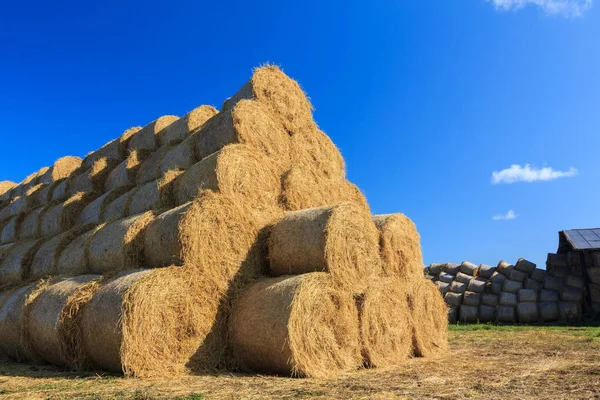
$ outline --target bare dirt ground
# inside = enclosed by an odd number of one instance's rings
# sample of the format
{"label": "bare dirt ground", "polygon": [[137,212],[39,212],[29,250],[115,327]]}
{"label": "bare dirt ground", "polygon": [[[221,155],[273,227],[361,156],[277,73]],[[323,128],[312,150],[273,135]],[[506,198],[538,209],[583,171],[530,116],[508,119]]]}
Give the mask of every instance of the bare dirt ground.
{"label": "bare dirt ground", "polygon": [[0,398],[15,399],[187,399],[192,400],[209,399],[383,399],[425,398],[446,399],[600,399],[600,327],[498,327],[484,326],[453,327],[450,335],[451,351],[437,359],[411,359],[401,366],[382,370],[364,370],[345,375],[335,380],[298,379],[233,374],[214,376],[188,376],[171,380],[143,380],[96,374],[84,375],[66,372],[50,366],[37,366],[0,361]]}

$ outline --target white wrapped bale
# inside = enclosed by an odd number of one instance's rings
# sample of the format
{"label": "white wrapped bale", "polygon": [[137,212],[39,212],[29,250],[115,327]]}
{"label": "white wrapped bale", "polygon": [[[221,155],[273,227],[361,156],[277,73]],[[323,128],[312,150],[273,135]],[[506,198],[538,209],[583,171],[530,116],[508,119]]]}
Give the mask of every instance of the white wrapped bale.
{"label": "white wrapped bale", "polygon": [[516,294],[507,292],[501,292],[500,296],[499,297],[499,305],[515,307],[518,303]]}
{"label": "white wrapped bale", "polygon": [[468,275],[461,272],[459,272],[456,276],[455,280],[462,283],[469,284],[470,282],[473,278],[471,275]]}
{"label": "white wrapped bale", "polygon": [[576,302],[581,303],[583,300],[583,291],[580,289],[572,287],[566,286],[561,294],[561,300],[564,302]]}
{"label": "white wrapped bale", "polygon": [[480,305],[479,308],[479,320],[481,323],[494,322],[496,319],[496,307],[488,306],[484,305]]}
{"label": "white wrapped bale", "polygon": [[443,273],[441,273],[438,278],[440,280],[438,281],[444,282],[450,284],[454,281],[455,276],[445,272]]}
{"label": "white wrapped bale", "polygon": [[533,302],[521,302],[523,303],[518,303],[517,308],[517,313],[518,319],[520,323],[537,323],[539,318],[537,304]]}
{"label": "white wrapped bale", "polygon": [[478,308],[479,307],[475,306],[461,305],[459,311],[459,321],[462,323],[477,323],[478,321]]}
{"label": "white wrapped bale", "polygon": [[580,289],[582,290],[585,289],[585,282],[583,278],[583,277],[573,275],[569,275],[567,278],[566,283],[567,286]]}
{"label": "white wrapped bale", "polygon": [[446,266],[446,272],[451,274],[454,275],[458,274],[459,271],[460,273],[460,266],[459,264],[451,263],[447,263]]}
{"label": "white wrapped bale", "polygon": [[521,302],[537,302],[537,294],[535,290],[529,289],[520,289],[518,292],[518,301]]}
{"label": "white wrapped bale", "polygon": [[485,288],[485,282],[475,279],[474,279],[469,282],[467,289],[469,291],[479,293],[483,293]]}
{"label": "white wrapped bale", "polygon": [[540,291],[540,302],[558,302],[559,298],[559,291],[544,289]]}
{"label": "white wrapped bale", "polygon": [[499,283],[493,282],[488,282],[485,287],[485,293],[488,293],[498,295],[501,293],[503,285]]}
{"label": "white wrapped bale", "polygon": [[444,297],[444,299],[447,305],[451,307],[459,307],[462,303],[463,298],[463,294],[461,293],[456,293],[448,292]]}
{"label": "white wrapped bale", "polygon": [[559,302],[559,311],[561,320],[568,322],[579,322],[582,314],[582,310],[581,303],[569,302]]}
{"label": "white wrapped bale", "polygon": [[498,322],[505,323],[515,323],[516,321],[516,312],[514,307],[512,306],[507,306],[501,305],[497,307],[497,318]]}
{"label": "white wrapped bale", "polygon": [[502,274],[506,277],[508,278],[511,272],[514,268],[514,267],[515,266],[503,260],[499,262],[497,266],[496,271]]}
{"label": "white wrapped bale", "polygon": [[456,307],[449,307],[448,310],[448,320],[450,324],[456,324],[456,323],[458,319],[458,308]]}
{"label": "white wrapped bale", "polygon": [[438,281],[436,284],[442,295],[442,296],[449,292],[450,288],[450,284],[444,282]]}
{"label": "white wrapped bale", "polygon": [[510,272],[509,277],[509,279],[515,281],[524,282],[527,277],[527,274],[523,272],[514,269]]}
{"label": "white wrapped bale", "polygon": [[456,293],[464,293],[467,289],[467,284],[460,282],[454,281],[451,285],[450,290],[451,292]]}
{"label": "white wrapped bale", "polygon": [[432,263],[429,267],[429,274],[435,276],[436,276],[443,272],[443,270],[444,264]]}
{"label": "white wrapped bale", "polygon": [[496,267],[491,266],[489,265],[481,264],[479,267],[478,276],[482,277],[483,278],[490,279],[496,270]]}
{"label": "white wrapped bale", "polygon": [[527,289],[531,289],[537,291],[539,291],[543,289],[543,285],[542,283],[537,281],[530,278],[528,278],[525,283],[525,286],[523,286]]}
{"label": "white wrapped bale", "polygon": [[531,273],[530,279],[543,283],[545,279],[546,275],[546,270],[536,268],[532,274]]}
{"label": "white wrapped bale", "polygon": [[479,267],[476,265],[467,261],[463,261],[460,266],[460,272],[471,276],[477,276],[477,274]]}
{"label": "white wrapped bale", "polygon": [[498,283],[502,285],[506,280],[507,279],[505,275],[501,273],[496,271],[496,273],[495,271],[490,279],[490,281],[494,283]]}
{"label": "white wrapped bale", "polygon": [[477,293],[468,291],[464,293],[463,298],[463,305],[472,306],[479,306],[481,302],[481,297],[480,293]]}
{"label": "white wrapped bale", "polygon": [[504,283],[502,291],[512,293],[517,293],[523,286],[522,282],[518,281],[508,280],[508,278]]}
{"label": "white wrapped bale", "polygon": [[485,293],[481,295],[481,305],[492,307],[494,307],[494,308],[498,305],[499,301],[499,296],[494,294],[486,293]]}
{"label": "white wrapped bale", "polygon": [[563,279],[551,276],[547,276],[544,283],[544,288],[550,290],[555,290],[559,292],[563,291],[564,285],[564,281]]}
{"label": "white wrapped bale", "polygon": [[538,310],[540,319],[544,322],[550,322],[557,321],[560,315],[559,311],[559,307],[557,302],[540,302],[538,305]]}
{"label": "white wrapped bale", "polygon": [[524,273],[528,275],[528,276],[532,274],[536,268],[536,264],[522,258],[521,259],[520,258],[515,266],[515,269]]}

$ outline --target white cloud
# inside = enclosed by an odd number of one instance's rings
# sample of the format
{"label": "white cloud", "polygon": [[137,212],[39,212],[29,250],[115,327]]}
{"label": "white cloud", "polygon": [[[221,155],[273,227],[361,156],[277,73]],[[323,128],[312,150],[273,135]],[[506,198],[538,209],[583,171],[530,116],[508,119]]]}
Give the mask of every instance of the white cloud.
{"label": "white cloud", "polygon": [[533,167],[528,163],[524,167],[514,164],[511,167],[500,171],[494,171],[492,174],[492,183],[495,184],[505,183],[509,184],[517,182],[525,182],[548,181],[566,177],[572,177],[578,174],[578,170],[572,167],[567,171],[557,171],[549,167],[541,168],[541,169]]}
{"label": "white cloud", "polygon": [[527,5],[536,5],[542,9],[546,14],[553,15],[562,15],[568,17],[580,17],[592,6],[593,0],[488,0],[494,4],[497,10],[507,11],[520,9]]}
{"label": "white cloud", "polygon": [[513,220],[517,218],[518,217],[513,210],[509,210],[506,214],[501,214],[495,215],[491,218],[495,221],[502,220]]}

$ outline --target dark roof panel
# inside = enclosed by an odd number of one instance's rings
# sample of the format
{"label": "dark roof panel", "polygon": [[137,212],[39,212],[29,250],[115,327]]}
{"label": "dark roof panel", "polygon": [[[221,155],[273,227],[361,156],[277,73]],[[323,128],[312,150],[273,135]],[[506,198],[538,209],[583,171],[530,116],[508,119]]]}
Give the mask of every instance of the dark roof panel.
{"label": "dark roof panel", "polygon": [[579,250],[600,249],[600,228],[593,229],[579,229],[569,230],[563,231],[566,239],[571,246],[575,250]]}

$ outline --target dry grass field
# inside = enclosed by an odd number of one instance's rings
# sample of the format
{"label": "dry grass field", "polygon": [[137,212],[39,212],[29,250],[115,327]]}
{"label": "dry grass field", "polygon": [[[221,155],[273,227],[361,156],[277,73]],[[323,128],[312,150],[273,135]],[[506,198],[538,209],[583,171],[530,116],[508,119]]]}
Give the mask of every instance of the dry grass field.
{"label": "dry grass field", "polygon": [[293,379],[280,377],[235,375],[207,376],[191,376],[169,380],[144,380],[105,375],[66,373],[54,367],[16,364],[5,360],[0,362],[0,397],[10,399],[263,399],[389,399],[422,398],[451,399],[461,398],[512,399],[600,399],[600,327],[522,327],[478,325],[453,327],[450,335],[451,351],[439,359],[412,359],[401,367],[383,370],[365,370],[343,376],[335,380]]}

